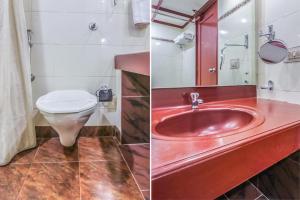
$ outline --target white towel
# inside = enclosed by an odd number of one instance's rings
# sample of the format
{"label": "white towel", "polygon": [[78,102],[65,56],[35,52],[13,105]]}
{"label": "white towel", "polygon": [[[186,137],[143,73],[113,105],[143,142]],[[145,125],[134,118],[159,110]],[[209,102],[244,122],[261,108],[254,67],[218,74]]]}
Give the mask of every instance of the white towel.
{"label": "white towel", "polygon": [[150,22],[150,1],[148,0],[132,0],[132,5],[133,21],[135,26],[142,28],[146,27]]}

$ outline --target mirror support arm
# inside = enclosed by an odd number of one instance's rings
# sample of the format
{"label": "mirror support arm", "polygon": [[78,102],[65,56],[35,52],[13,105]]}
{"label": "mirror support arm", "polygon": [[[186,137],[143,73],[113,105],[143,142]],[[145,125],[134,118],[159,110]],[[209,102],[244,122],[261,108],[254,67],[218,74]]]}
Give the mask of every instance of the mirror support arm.
{"label": "mirror support arm", "polygon": [[268,37],[266,38],[270,41],[273,41],[275,38],[275,32],[273,26],[274,25],[269,25],[268,28],[268,33],[263,34],[265,33],[260,33],[259,36],[261,37],[265,37],[263,36]]}

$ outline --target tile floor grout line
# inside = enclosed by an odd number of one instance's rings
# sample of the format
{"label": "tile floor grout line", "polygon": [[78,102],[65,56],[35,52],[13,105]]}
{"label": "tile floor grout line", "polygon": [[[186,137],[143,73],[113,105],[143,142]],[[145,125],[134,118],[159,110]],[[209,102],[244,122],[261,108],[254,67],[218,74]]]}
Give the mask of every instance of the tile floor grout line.
{"label": "tile floor grout line", "polygon": [[[248,180],[249,183],[254,187],[255,187],[255,189],[261,193],[261,195],[265,196],[266,198],[266,195],[256,186],[250,181]],[[268,199],[268,198],[267,197],[267,199]]]}
{"label": "tile floor grout line", "polygon": [[[25,183],[25,182],[29,176],[29,175],[32,165],[33,164],[39,149],[40,145],[36,140],[37,144],[35,145],[37,145],[35,155],[34,153],[33,159],[30,163],[30,165],[26,174],[24,178],[24,181],[23,181],[19,191],[16,199],[18,200],[21,192]],[[37,141],[37,138],[36,139]]]}
{"label": "tile floor grout line", "polygon": [[254,199],[255,200],[256,200],[261,197],[265,195],[262,194],[261,195]]}
{"label": "tile floor grout line", "polygon": [[57,164],[72,163],[77,163],[80,161],[40,161],[38,162],[33,162],[33,164]]}
{"label": "tile floor grout line", "polygon": [[[119,145],[117,145],[117,148],[123,159],[123,160],[125,163],[133,178],[138,188],[141,195],[142,195],[143,199],[145,199],[145,198],[137,181],[133,174],[133,173],[130,168],[128,164],[121,151]],[[115,141],[114,142],[116,145]]]}
{"label": "tile floor grout line", "polygon": [[270,200],[266,195],[262,195],[268,200]]}
{"label": "tile floor grout line", "polygon": [[149,145],[151,143],[137,143],[133,144],[121,144],[123,145],[127,145],[125,146],[130,145]]}
{"label": "tile floor grout line", "polygon": [[121,145],[121,141],[118,140],[117,136],[113,137],[114,142],[118,145]]}
{"label": "tile floor grout line", "polygon": [[[116,162],[116,161],[112,159],[113,160],[93,160],[77,161],[56,161],[50,162],[52,161],[47,161],[43,162],[45,161],[34,162],[31,164],[57,164],[72,163],[80,163],[78,162],[83,163],[98,162]],[[27,164],[29,163],[13,163],[10,165],[22,165]]]}
{"label": "tile floor grout line", "polygon": [[79,169],[78,167],[79,177],[79,193],[80,197],[79,195],[80,200],[82,199],[81,192],[81,182],[80,167],[80,147],[79,142],[80,136],[78,139],[77,148],[78,152],[77,150],[78,154],[78,162],[79,160],[78,165]]}
{"label": "tile floor grout line", "polygon": [[[100,136],[94,135],[96,136],[79,136],[79,138],[83,138],[81,137],[86,138],[91,138],[100,137],[104,138],[111,137],[115,137],[113,136]],[[37,137],[37,139],[48,139],[55,138],[59,138],[59,136],[54,136],[56,137]]]}
{"label": "tile floor grout line", "polygon": [[95,135],[97,136],[80,136],[80,138],[111,138],[114,136],[99,136]]}
{"label": "tile floor grout line", "polygon": [[227,197],[229,196],[226,195],[226,192],[224,195],[227,200],[229,200],[231,199]]}

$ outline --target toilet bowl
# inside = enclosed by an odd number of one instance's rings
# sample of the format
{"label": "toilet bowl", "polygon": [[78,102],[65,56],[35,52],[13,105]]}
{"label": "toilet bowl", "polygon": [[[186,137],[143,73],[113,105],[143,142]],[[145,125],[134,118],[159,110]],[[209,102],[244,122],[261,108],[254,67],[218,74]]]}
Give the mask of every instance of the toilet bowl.
{"label": "toilet bowl", "polygon": [[89,93],[85,91],[79,90],[62,90],[51,92],[41,97],[37,100],[36,105],[39,110],[54,130],[58,133],[60,141],[62,145],[68,147],[73,146],[79,133],[81,129],[89,119],[94,112],[96,107],[97,102],[97,98]]}

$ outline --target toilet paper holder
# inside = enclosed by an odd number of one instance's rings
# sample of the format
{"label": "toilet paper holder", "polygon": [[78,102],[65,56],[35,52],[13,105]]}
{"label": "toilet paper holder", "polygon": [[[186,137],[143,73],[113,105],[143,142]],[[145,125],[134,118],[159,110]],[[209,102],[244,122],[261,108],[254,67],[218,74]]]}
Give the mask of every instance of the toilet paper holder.
{"label": "toilet paper holder", "polygon": [[96,91],[96,96],[98,97],[98,101],[101,102],[111,102],[113,98],[112,88],[111,90],[108,86],[109,85],[102,85],[99,90]]}

